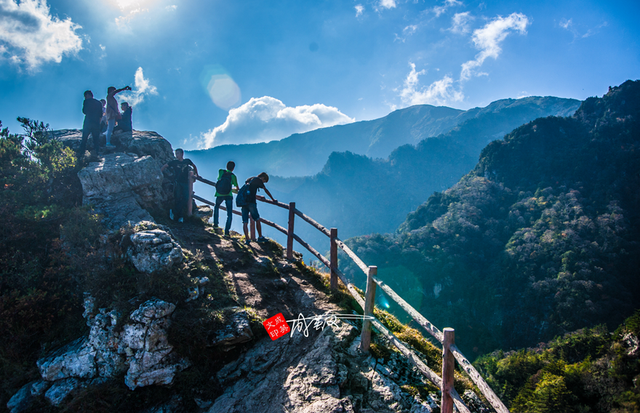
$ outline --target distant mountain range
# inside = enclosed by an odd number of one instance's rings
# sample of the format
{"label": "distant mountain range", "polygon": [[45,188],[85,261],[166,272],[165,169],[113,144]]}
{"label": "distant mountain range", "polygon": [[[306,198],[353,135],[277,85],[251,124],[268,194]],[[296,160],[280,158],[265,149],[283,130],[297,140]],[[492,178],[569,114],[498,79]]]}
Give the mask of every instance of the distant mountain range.
{"label": "distant mountain range", "polygon": [[349,152],[374,158],[386,158],[397,148],[405,144],[415,145],[424,139],[444,134],[468,120],[482,118],[490,114],[496,115],[495,122],[509,121],[501,131],[498,124],[492,131],[495,136],[484,136],[483,146],[491,140],[500,138],[514,128],[507,126],[514,124],[518,126],[538,117],[551,115],[564,116],[572,114],[578,107],[579,101],[570,99],[530,97],[516,100],[508,99],[497,101],[484,108],[476,108],[465,111],[446,107],[437,107],[429,105],[419,105],[395,111],[382,118],[325,128],[291,136],[281,140],[267,143],[218,146],[207,150],[188,151],[188,156],[209,176],[225,165],[228,160],[234,160],[237,165],[237,173],[240,177],[255,175],[263,171],[280,177],[311,176],[320,172],[332,152]]}
{"label": "distant mountain range", "polygon": [[[298,208],[326,226],[339,228],[339,235],[343,238],[375,232],[393,232],[407,215],[423,202],[435,191],[442,191],[452,185],[473,168],[483,147],[521,125],[539,117],[572,115],[580,105],[580,101],[553,97],[531,97],[521,99],[508,99],[497,101],[485,107],[463,111],[451,108],[422,105],[395,111],[384,118],[328,128],[291,136],[280,141],[263,144],[241,145],[227,145],[203,151],[191,151],[186,155],[195,162],[202,176],[215,180],[219,169],[229,160],[237,162],[236,173],[240,181],[265,170],[272,176],[267,186],[278,199],[284,202],[296,201]],[[296,230],[304,239],[316,244],[321,251],[326,240],[311,228],[302,227]],[[268,212],[269,219],[286,222],[286,212],[277,209]],[[213,199],[213,189],[197,183],[196,192],[209,199]],[[292,177],[305,174],[314,176]]]}
{"label": "distant mountain range", "polygon": [[[423,139],[415,145],[406,144],[394,149],[386,159],[376,159],[351,152],[333,152],[329,157],[322,171],[314,176],[302,178],[273,178],[269,186],[279,199],[296,201],[298,208],[328,227],[339,228],[339,236],[343,238],[377,232],[392,232],[403,222],[407,214],[413,211],[436,191],[442,191],[453,185],[474,167],[482,149],[491,141],[502,138],[505,134],[517,127],[539,117],[572,115],[580,105],[580,101],[547,97],[532,97],[518,100],[501,100],[481,109],[474,109],[458,115],[458,119],[467,118],[447,132],[434,138]],[[414,125],[403,126],[399,119],[413,119],[410,115],[419,111],[409,108],[406,114],[394,112],[391,120],[380,122],[388,125],[397,124],[399,130],[419,129]],[[301,229],[303,238],[324,243],[323,237],[311,229]]]}
{"label": "distant mountain range", "polygon": [[[550,117],[538,119],[516,129],[501,140],[492,142],[482,151],[479,163],[453,187],[443,192],[437,192],[410,214],[395,234],[358,236],[346,242],[369,265],[377,265],[379,276],[436,325],[455,327],[457,341],[467,354],[479,354],[499,348],[506,349],[530,346],[568,332],[602,323],[614,328],[640,306],[640,81],[628,81],[600,98],[588,98],[572,117]],[[344,272],[362,285],[364,277],[359,270],[346,259],[341,261]]]}

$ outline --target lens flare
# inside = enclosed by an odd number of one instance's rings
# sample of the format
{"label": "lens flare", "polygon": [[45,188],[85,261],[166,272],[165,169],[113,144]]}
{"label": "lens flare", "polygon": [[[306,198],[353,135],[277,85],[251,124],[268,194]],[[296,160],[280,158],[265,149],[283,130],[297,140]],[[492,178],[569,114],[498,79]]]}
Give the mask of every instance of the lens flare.
{"label": "lens flare", "polygon": [[233,79],[225,70],[221,65],[211,65],[204,68],[200,77],[201,83],[215,105],[224,110],[228,110],[241,102],[241,92],[239,87]]}

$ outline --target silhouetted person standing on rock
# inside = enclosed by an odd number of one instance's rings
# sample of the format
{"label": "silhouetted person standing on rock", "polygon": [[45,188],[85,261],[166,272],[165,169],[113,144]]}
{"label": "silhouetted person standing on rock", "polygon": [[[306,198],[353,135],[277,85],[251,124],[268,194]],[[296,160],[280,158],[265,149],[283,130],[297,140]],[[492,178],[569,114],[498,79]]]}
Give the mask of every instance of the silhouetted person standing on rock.
{"label": "silhouetted person standing on rock", "polygon": [[248,232],[249,213],[256,223],[256,227],[258,234],[258,242],[266,242],[266,238],[262,237],[260,218],[257,207],[257,202],[256,197],[258,189],[262,188],[269,197],[275,202],[275,200],[264,184],[269,181],[269,177],[267,173],[263,172],[256,177],[248,178],[245,183],[248,187],[248,193],[245,198],[246,205],[242,206],[242,214],[243,230],[245,237],[245,241],[248,245],[250,242],[250,238]]}
{"label": "silhouetted person standing on rock", "polygon": [[88,136],[92,135],[94,149],[97,155],[99,151],[100,122],[102,115],[102,106],[100,102],[94,98],[91,90],[84,91],[84,99],[82,111],[85,115],[83,126],[82,140],[78,155],[78,159],[84,156]]}
{"label": "silhouetted person standing on rock", "polygon": [[107,121],[106,142],[106,147],[115,147],[111,143],[111,138],[115,125],[116,120],[120,120],[122,117],[118,109],[118,103],[114,95],[118,93],[125,90],[131,90],[130,85],[120,89],[116,89],[116,88],[112,86],[108,88],[106,114]]}
{"label": "silhouetted person standing on rock", "polygon": [[216,199],[213,216],[214,222],[214,228],[218,228],[220,205],[225,201],[227,216],[224,235],[228,236],[231,228],[233,212],[233,203],[232,186],[235,186],[236,190],[239,189],[236,176],[231,172],[235,169],[235,164],[232,160],[227,163],[226,169],[220,169],[216,185],[216,191],[215,195]]}
{"label": "silhouetted person standing on rock", "polygon": [[187,207],[189,198],[190,185],[198,175],[197,168],[193,162],[189,159],[185,159],[183,149],[179,148],[175,150],[176,160],[173,160],[161,167],[161,172],[168,168],[172,171],[174,179],[174,207],[170,214],[171,219],[175,219],[179,222],[183,222]]}

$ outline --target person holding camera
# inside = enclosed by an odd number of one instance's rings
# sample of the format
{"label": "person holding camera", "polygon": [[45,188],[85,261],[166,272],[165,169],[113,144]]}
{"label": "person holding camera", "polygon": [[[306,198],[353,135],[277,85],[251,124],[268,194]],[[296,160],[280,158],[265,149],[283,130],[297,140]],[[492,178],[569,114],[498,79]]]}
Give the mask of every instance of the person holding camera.
{"label": "person holding camera", "polygon": [[111,138],[115,125],[116,120],[120,120],[122,116],[119,111],[118,107],[118,103],[115,97],[116,94],[126,90],[132,90],[130,86],[125,86],[124,88],[118,89],[112,86],[108,87],[106,115],[107,120],[106,143],[106,147],[115,147],[111,143]]}

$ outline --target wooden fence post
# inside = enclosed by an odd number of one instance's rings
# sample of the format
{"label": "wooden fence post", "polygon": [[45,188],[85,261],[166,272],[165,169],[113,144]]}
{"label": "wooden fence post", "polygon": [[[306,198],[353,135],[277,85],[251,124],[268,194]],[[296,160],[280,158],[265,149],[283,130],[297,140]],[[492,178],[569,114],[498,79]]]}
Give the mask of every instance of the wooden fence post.
{"label": "wooden fence post", "polygon": [[251,240],[256,240],[256,224],[255,220],[251,217],[250,218],[250,236]]}
{"label": "wooden fence post", "polygon": [[[375,301],[375,295],[376,285],[374,278],[377,274],[377,266],[369,266],[368,269],[367,281],[366,296],[364,312],[364,316],[373,316],[373,312]],[[369,351],[371,340],[371,321],[366,319],[363,322],[363,327],[361,337],[361,350],[365,352]]]}
{"label": "wooden fence post", "polygon": [[454,404],[451,392],[454,388],[454,373],[455,361],[454,356],[451,350],[451,346],[455,345],[455,330],[452,328],[445,328],[443,331],[444,336],[443,345],[442,379],[442,384],[441,409],[441,413],[452,413]]}
{"label": "wooden fence post", "polygon": [[289,205],[288,232],[287,230],[287,249],[286,256],[287,260],[293,260],[293,244],[295,212],[295,202],[290,202]]}
{"label": "wooden fence post", "polygon": [[193,193],[194,195],[193,187],[195,180],[195,179],[192,172],[190,172],[188,178],[188,189],[187,212],[187,216],[191,216],[193,212]]}
{"label": "wooden fence post", "polygon": [[330,284],[331,290],[336,291],[338,290],[338,277],[337,273],[338,263],[338,249],[337,245],[336,240],[338,236],[338,232],[337,228],[331,228],[330,232]]}

